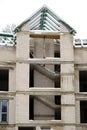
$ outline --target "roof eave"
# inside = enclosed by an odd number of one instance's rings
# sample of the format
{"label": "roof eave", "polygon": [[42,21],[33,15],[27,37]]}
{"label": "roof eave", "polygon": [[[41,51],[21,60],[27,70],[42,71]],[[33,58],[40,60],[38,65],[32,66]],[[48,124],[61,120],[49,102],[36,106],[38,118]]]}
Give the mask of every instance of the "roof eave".
{"label": "roof eave", "polygon": [[70,33],[71,34],[75,35],[77,33],[75,29],[73,28],[68,24],[64,21],[62,20],[59,21],[64,24],[66,26]]}

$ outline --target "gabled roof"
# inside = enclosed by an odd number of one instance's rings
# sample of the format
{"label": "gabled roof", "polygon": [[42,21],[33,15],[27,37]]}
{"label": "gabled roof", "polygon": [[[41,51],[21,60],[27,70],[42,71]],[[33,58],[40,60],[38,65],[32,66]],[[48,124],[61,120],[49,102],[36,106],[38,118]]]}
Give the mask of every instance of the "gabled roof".
{"label": "gabled roof", "polygon": [[47,7],[45,6],[44,6],[40,9],[33,15],[23,22],[18,26],[16,27],[14,31],[16,32],[20,31],[22,26],[24,26],[28,21],[29,23],[29,29],[32,30],[43,30],[54,31],[58,31],[59,33],[60,29],[60,23],[64,24],[66,26],[70,33],[75,34],[76,32],[73,28],[60,18]]}

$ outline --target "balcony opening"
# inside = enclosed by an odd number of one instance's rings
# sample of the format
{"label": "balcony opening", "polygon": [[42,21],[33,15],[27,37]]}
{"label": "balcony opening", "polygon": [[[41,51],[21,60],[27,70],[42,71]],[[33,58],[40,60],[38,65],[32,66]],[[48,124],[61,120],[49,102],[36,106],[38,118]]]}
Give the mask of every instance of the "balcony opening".
{"label": "balcony opening", "polygon": [[80,101],[80,123],[87,123],[87,101]]}
{"label": "balcony opening", "polygon": [[8,91],[9,87],[8,89],[9,83],[9,70],[3,69],[5,70],[0,70],[0,91]]}
{"label": "balcony opening", "polygon": [[79,88],[80,92],[87,92],[87,71],[80,71],[79,74]]}

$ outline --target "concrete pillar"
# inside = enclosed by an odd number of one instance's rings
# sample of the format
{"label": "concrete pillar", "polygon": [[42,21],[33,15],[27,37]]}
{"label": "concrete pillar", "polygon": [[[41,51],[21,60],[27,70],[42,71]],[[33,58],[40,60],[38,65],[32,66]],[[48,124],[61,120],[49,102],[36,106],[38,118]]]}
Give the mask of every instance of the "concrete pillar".
{"label": "concrete pillar", "polygon": [[24,63],[17,63],[16,66],[16,90],[21,91],[25,91],[29,90],[29,65]]}
{"label": "concrete pillar", "polygon": [[[16,93],[16,123],[28,123],[29,121],[29,95],[24,94],[23,92],[29,90],[29,64],[25,64],[23,61],[23,60],[27,60],[29,57],[30,50],[29,46],[30,48],[29,41],[29,34],[25,32],[19,32],[17,35],[17,40],[16,55],[17,62],[16,63],[16,92],[20,92],[18,93]],[[20,60],[22,60],[21,64],[20,61]]]}
{"label": "concrete pillar", "polygon": [[61,50],[60,54],[61,52],[61,57],[63,61],[73,61],[74,59],[74,55],[73,42],[73,36],[71,34],[67,33],[63,33],[60,37],[60,52]]}
{"label": "concrete pillar", "polygon": [[16,58],[19,59],[25,59],[29,58],[29,34],[24,32],[19,32],[17,35],[17,40],[16,53]]}
{"label": "concrete pillar", "polygon": [[9,102],[9,114],[8,118],[9,120],[8,119],[9,124],[15,124],[15,100],[14,99],[10,99]]}
{"label": "concrete pillar", "polygon": [[11,92],[15,92],[16,90],[16,79],[15,81],[16,73],[15,68],[13,69],[9,69],[9,91]]}
{"label": "concrete pillar", "polygon": [[14,129],[14,130],[18,130],[18,129],[17,125]]}
{"label": "concrete pillar", "polygon": [[41,126],[36,126],[36,130],[41,130],[40,127]]}
{"label": "concrete pillar", "polygon": [[16,123],[28,123],[29,121],[29,95],[20,94],[16,94]]}
{"label": "concrete pillar", "polygon": [[79,70],[77,69],[75,69],[75,79],[74,77],[75,81],[74,80],[75,92],[78,93],[79,93],[79,89],[80,91],[79,86]]}
{"label": "concrete pillar", "polygon": [[20,60],[27,60],[29,57],[29,34],[26,34],[22,32],[20,32],[19,34],[18,32],[17,39],[17,47],[16,51],[17,49],[16,54],[16,58],[18,61],[16,64],[16,90],[20,90],[25,91],[29,89],[29,64],[26,64],[22,62],[21,64],[19,61]]}
{"label": "concrete pillar", "polygon": [[61,35],[60,40],[61,56],[61,60],[65,62],[62,64],[61,65],[61,89],[63,92],[62,96],[61,97],[61,105],[62,103],[61,107],[62,106],[61,112],[62,116],[62,120],[64,124],[63,130],[71,130],[69,129],[75,130],[75,100],[74,85],[74,64],[73,60],[74,62],[74,57],[73,42],[73,36],[67,32],[68,33],[63,33],[65,34]]}
{"label": "concrete pillar", "polygon": [[76,123],[79,124],[80,124],[80,100],[76,100]]}

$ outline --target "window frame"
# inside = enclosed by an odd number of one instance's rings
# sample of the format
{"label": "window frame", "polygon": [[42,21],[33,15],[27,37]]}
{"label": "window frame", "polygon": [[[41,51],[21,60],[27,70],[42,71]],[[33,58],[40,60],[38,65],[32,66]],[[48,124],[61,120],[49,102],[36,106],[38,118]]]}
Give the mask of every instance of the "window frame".
{"label": "window frame", "polygon": [[[8,114],[9,116],[8,109],[9,103],[8,99],[0,99],[0,124],[8,124]],[[6,112],[3,112],[2,107],[3,107],[3,103],[6,102],[5,104],[6,106],[6,110],[7,108]],[[6,121],[3,121],[2,119],[2,115],[5,114],[6,116]]]}

